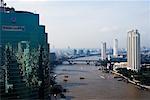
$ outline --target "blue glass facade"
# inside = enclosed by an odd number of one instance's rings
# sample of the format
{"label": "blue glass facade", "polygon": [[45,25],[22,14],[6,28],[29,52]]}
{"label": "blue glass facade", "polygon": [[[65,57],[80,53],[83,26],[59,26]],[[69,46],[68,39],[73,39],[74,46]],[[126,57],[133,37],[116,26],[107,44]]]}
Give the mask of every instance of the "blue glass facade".
{"label": "blue glass facade", "polygon": [[47,40],[47,33],[45,33],[45,26],[41,25],[39,25],[39,16],[40,15],[29,12],[23,11],[16,11],[12,8],[7,8],[1,7],[0,10],[0,57],[1,55],[0,64],[1,64],[0,69],[4,73],[0,75],[4,77],[0,79],[2,84],[3,83],[1,86],[2,91],[1,96],[5,98],[11,98],[16,99],[14,98],[25,99],[43,99],[48,98],[49,88],[49,46]]}

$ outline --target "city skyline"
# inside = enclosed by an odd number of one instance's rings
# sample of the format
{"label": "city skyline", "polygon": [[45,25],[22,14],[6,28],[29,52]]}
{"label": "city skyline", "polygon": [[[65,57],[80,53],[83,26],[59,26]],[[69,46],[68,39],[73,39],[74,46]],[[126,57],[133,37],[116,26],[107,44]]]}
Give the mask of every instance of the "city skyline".
{"label": "city skyline", "polygon": [[40,13],[40,24],[46,25],[46,31],[48,34],[48,41],[51,45],[51,47],[60,48],[66,48],[69,46],[72,48],[100,48],[100,45],[101,41],[106,41],[108,46],[106,47],[113,47],[113,38],[117,38],[120,43],[119,43],[118,47],[121,48],[126,48],[127,46],[127,41],[126,39],[127,35],[127,31],[131,30],[132,29],[137,29],[140,31],[141,35],[141,47],[144,46],[149,47],[150,43],[149,44],[150,38],[146,36],[150,35],[149,34],[150,20],[150,1],[146,0],[144,1],[138,0],[119,1],[109,0],[105,1],[99,0],[94,1],[88,0],[90,1],[84,0],[80,1],[80,0],[76,1],[72,0],[57,0],[57,3],[52,0],[35,0],[31,0],[28,3],[29,0],[5,0],[8,6],[16,7],[15,8],[16,10],[20,10],[29,11],[36,13]]}
{"label": "city skyline", "polygon": [[93,99],[97,100],[110,99],[122,99],[129,100],[133,99],[146,100],[150,97],[150,60],[149,33],[149,6],[150,1],[132,0],[93,0],[55,0],[1,0],[0,3],[0,67],[0,99],[4,100],[11,99],[24,99],[57,100],[63,99],[70,100],[74,99],[79,100],[86,100]]}

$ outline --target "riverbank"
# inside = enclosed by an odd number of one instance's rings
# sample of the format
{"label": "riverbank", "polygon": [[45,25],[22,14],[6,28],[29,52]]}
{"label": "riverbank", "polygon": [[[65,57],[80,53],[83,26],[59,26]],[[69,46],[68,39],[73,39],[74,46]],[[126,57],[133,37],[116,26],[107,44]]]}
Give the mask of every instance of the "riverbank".
{"label": "riverbank", "polygon": [[127,80],[127,82],[128,82],[137,86],[143,89],[145,89],[149,91],[150,91],[150,86],[143,85],[137,82],[137,80],[131,80],[128,78],[119,73],[115,71],[111,71],[111,73],[115,74],[122,77],[123,78]]}

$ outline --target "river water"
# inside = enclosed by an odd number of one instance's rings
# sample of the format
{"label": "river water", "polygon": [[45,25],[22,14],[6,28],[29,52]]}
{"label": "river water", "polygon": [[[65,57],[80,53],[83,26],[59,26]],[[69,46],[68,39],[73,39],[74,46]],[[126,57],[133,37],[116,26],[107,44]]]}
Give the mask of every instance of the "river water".
{"label": "river water", "polygon": [[[118,79],[114,79],[112,74],[108,73],[104,73],[99,70],[98,69],[97,67],[93,65],[80,64],[70,65],[66,64],[64,65],[60,65],[55,68],[55,72],[58,76],[57,75],[56,81],[61,85],[68,90],[65,94],[67,96],[67,100],[150,100],[150,92],[145,90],[142,90],[133,85],[129,83],[126,83],[122,81],[118,81]],[[80,77],[84,77],[86,79],[80,79]],[[64,79],[65,79],[69,80],[65,82]],[[64,77],[67,76],[69,77]]]}

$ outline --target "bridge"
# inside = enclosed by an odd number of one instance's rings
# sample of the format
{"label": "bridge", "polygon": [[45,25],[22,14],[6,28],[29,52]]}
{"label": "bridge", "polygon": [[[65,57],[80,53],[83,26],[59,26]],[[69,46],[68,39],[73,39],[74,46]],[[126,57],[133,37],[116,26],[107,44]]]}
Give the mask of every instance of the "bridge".
{"label": "bridge", "polygon": [[99,61],[100,60],[94,59],[69,59],[66,61],[70,64],[85,63],[87,64],[94,63],[95,63]]}

